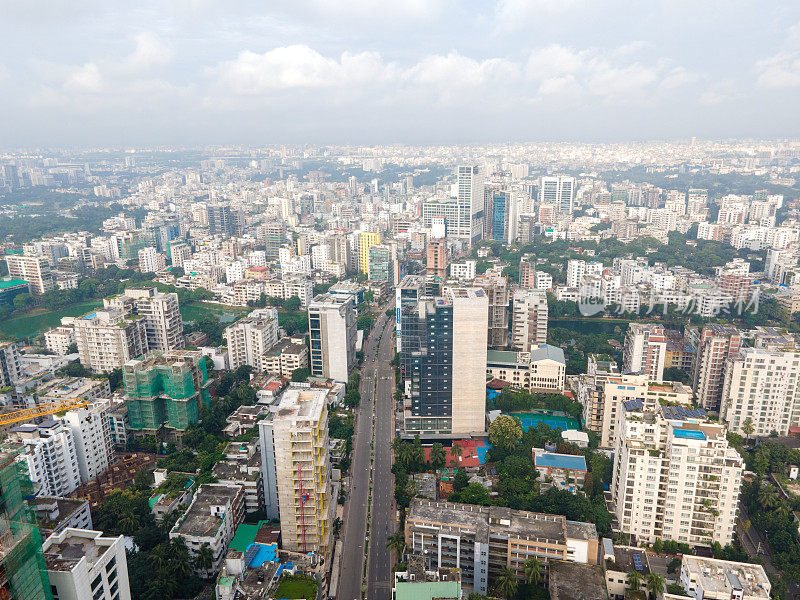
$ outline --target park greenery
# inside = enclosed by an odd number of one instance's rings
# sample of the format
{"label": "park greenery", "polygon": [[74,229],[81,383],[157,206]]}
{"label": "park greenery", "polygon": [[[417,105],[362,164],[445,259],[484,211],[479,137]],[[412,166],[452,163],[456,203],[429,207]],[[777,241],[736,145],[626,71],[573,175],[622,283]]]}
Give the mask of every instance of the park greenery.
{"label": "park greenery", "polygon": [[493,399],[487,399],[487,410],[500,410],[504,412],[515,412],[537,410],[560,411],[574,418],[580,418],[583,409],[581,404],[573,399],[563,394],[551,393],[546,394],[538,393],[531,393],[508,386],[503,388],[499,395]]}

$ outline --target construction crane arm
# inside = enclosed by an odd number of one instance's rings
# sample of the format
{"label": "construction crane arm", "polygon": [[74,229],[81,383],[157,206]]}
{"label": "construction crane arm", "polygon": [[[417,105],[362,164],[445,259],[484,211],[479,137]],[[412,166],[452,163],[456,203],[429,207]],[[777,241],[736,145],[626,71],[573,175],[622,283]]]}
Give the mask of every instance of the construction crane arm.
{"label": "construction crane arm", "polygon": [[84,406],[88,404],[91,400],[83,398],[71,398],[52,402],[44,403],[31,407],[6,413],[0,414],[0,427],[33,419],[39,417]]}

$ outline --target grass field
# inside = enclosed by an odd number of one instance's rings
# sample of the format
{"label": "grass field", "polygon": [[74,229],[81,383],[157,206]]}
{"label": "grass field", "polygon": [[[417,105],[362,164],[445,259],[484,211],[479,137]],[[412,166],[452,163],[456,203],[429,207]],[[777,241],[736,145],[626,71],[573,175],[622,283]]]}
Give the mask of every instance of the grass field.
{"label": "grass field", "polygon": [[102,305],[102,300],[92,300],[76,304],[59,311],[52,311],[42,310],[29,313],[0,322],[0,333],[16,336],[18,338],[30,338],[59,325],[62,317],[69,316],[78,316]]}
{"label": "grass field", "polygon": [[294,577],[284,577],[275,594],[275,598],[286,599],[301,599],[312,600],[316,598],[317,586],[310,581]]}
{"label": "grass field", "polygon": [[203,316],[210,315],[217,316],[218,319],[225,321],[235,320],[247,314],[254,309],[246,307],[232,307],[211,303],[198,301],[189,303],[181,307],[180,311],[184,321],[194,321]]}

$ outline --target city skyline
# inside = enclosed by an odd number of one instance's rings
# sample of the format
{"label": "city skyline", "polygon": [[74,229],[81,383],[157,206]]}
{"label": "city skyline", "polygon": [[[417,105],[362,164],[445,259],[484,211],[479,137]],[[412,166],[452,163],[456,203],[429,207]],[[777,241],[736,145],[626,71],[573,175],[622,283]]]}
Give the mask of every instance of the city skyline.
{"label": "city skyline", "polygon": [[128,6],[85,2],[68,10],[50,2],[0,5],[0,109],[13,116],[0,126],[4,146],[145,144],[376,143],[477,143],[508,140],[576,140],[599,141],[747,137],[790,137],[799,135],[793,111],[800,87],[800,8],[785,2],[746,4],[666,2],[647,4],[502,0],[492,3],[402,0],[383,7],[359,1],[273,3],[268,11],[247,1],[223,8],[204,1]]}

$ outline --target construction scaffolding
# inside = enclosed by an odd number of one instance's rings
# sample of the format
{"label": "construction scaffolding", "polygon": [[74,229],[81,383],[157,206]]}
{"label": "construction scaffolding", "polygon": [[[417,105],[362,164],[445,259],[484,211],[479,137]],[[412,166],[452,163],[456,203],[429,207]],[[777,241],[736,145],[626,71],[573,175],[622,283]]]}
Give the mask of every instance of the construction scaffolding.
{"label": "construction scaffolding", "polygon": [[33,511],[28,507],[27,498],[33,494],[33,485],[27,474],[25,463],[17,461],[13,453],[0,453],[0,545],[0,600],[10,599],[17,600],[52,600],[51,588],[44,558],[42,552],[42,540]]}

